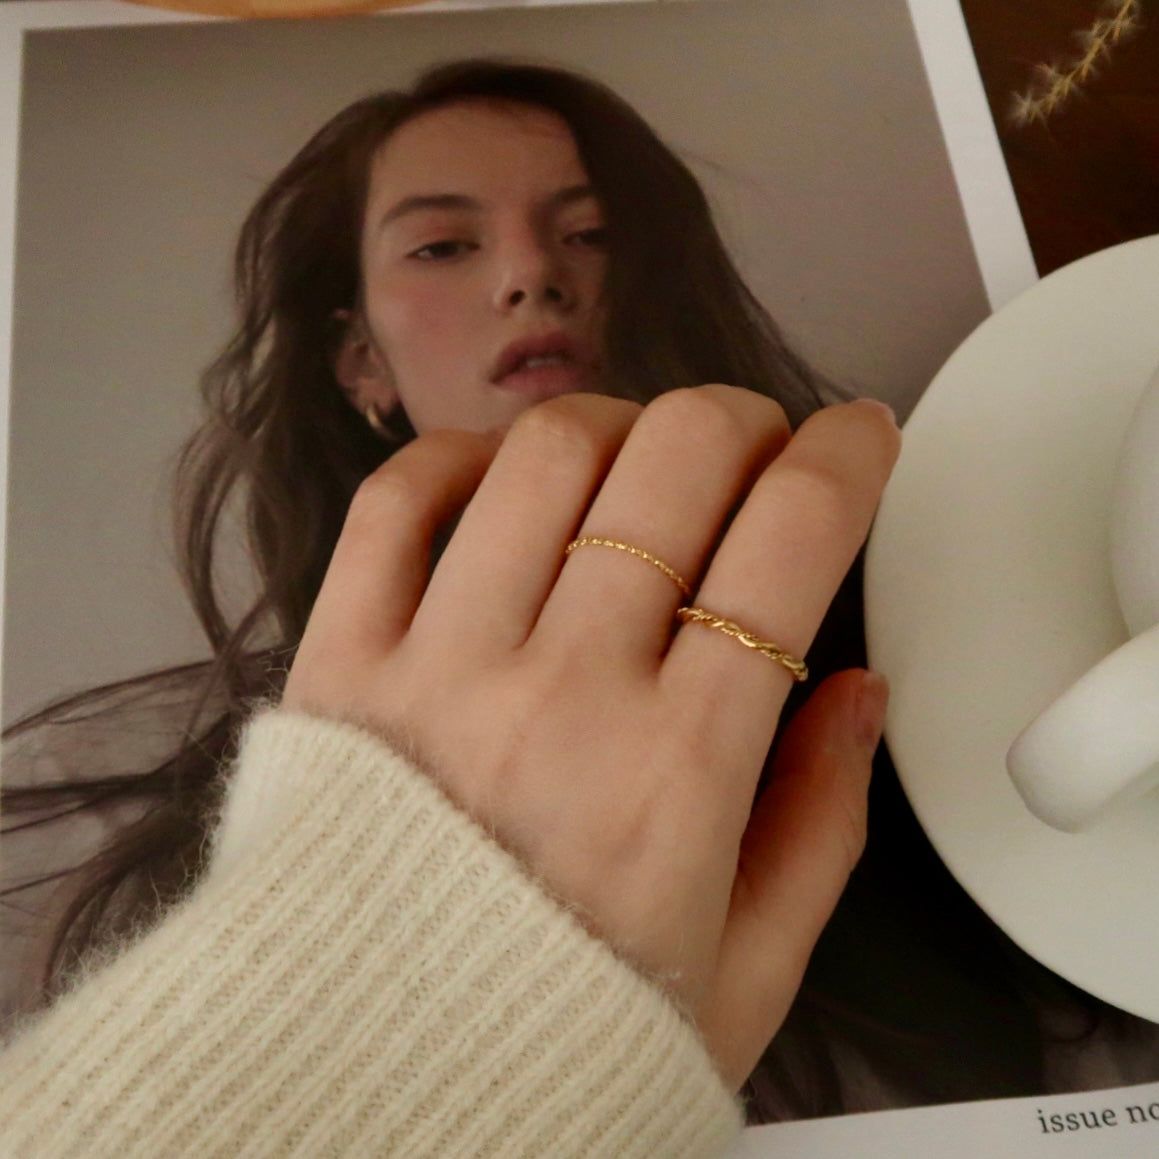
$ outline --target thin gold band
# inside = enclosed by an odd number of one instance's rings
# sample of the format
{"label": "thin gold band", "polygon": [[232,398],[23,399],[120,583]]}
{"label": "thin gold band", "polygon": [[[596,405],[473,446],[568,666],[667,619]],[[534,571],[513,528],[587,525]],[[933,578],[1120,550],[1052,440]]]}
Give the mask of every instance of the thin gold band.
{"label": "thin gold band", "polygon": [[770,641],[760,639],[734,622],[723,618],[700,607],[686,606],[678,609],[676,615],[682,624],[696,623],[722,632],[747,647],[759,652],[788,670],[795,681],[802,682],[808,679],[808,669],[806,664]]}
{"label": "thin gold band", "polygon": [[676,584],[685,598],[691,598],[691,588],[687,583],[673,568],[645,550],[625,542],[597,536],[582,536],[568,544],[565,550],[565,555],[569,555],[578,548],[586,546],[602,546],[622,551],[641,559],[655,567]]}

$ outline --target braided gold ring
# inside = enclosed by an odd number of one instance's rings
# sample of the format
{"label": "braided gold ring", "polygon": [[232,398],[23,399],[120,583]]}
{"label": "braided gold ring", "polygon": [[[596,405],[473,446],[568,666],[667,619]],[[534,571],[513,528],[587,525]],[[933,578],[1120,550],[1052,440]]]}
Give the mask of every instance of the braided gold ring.
{"label": "braided gold ring", "polygon": [[808,679],[808,669],[805,663],[770,641],[760,639],[734,622],[699,607],[686,606],[678,609],[676,615],[682,624],[695,623],[718,630],[745,646],[762,654],[787,669],[795,681],[802,682]]}
{"label": "braided gold ring", "polygon": [[565,555],[569,555],[578,548],[588,546],[598,546],[611,548],[625,552],[654,566],[677,585],[685,599],[691,598],[691,588],[683,578],[670,566],[655,556],[643,549],[621,541],[597,536],[583,536],[569,543],[565,550]]}

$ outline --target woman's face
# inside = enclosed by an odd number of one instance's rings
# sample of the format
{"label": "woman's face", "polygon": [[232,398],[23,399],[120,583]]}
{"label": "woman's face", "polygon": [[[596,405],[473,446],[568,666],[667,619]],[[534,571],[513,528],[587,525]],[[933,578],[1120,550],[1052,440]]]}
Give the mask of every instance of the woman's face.
{"label": "woman's face", "polygon": [[603,293],[607,262],[603,213],[565,121],[549,111],[508,102],[470,101],[427,112],[402,125],[381,148],[372,166],[362,242],[365,319],[354,321],[337,361],[338,378],[361,410],[373,402],[383,415],[400,402],[418,432],[444,427],[481,431],[506,426],[529,405],[564,393],[602,389],[605,323]]}

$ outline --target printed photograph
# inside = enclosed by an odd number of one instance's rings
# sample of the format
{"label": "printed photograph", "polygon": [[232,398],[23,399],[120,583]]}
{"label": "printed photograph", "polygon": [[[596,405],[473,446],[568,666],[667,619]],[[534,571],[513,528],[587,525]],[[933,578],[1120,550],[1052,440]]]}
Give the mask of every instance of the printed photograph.
{"label": "printed photograph", "polygon": [[[844,391],[884,398],[904,417],[945,357],[987,313],[986,301],[904,0],[781,6],[757,0],[705,0],[687,3],[614,3],[427,13],[405,10],[366,19],[49,29],[25,32],[19,138],[2,714],[9,723],[56,696],[205,655],[205,642],[176,574],[170,478],[180,449],[201,418],[198,382],[235,330],[232,255],[242,221],[276,174],[328,119],[367,94],[409,85],[430,65],[479,55],[542,62],[577,71],[609,86],[638,111],[699,180],[735,267],[797,354]],[[234,587],[248,583],[243,550]]]}

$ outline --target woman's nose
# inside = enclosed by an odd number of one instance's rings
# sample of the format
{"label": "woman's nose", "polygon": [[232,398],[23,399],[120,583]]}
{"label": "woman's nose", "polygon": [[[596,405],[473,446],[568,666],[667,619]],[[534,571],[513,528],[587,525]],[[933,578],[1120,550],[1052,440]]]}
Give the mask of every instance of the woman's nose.
{"label": "woman's nose", "polygon": [[502,257],[496,289],[496,306],[503,311],[526,305],[546,305],[559,310],[568,310],[574,305],[575,291],[565,265],[547,246],[537,242],[513,247]]}
{"label": "woman's nose", "polygon": [[[566,299],[562,288],[550,282],[543,287],[542,296],[543,300],[553,303],[562,305]],[[510,306],[518,305],[533,295],[522,288],[511,289],[505,302]]]}

